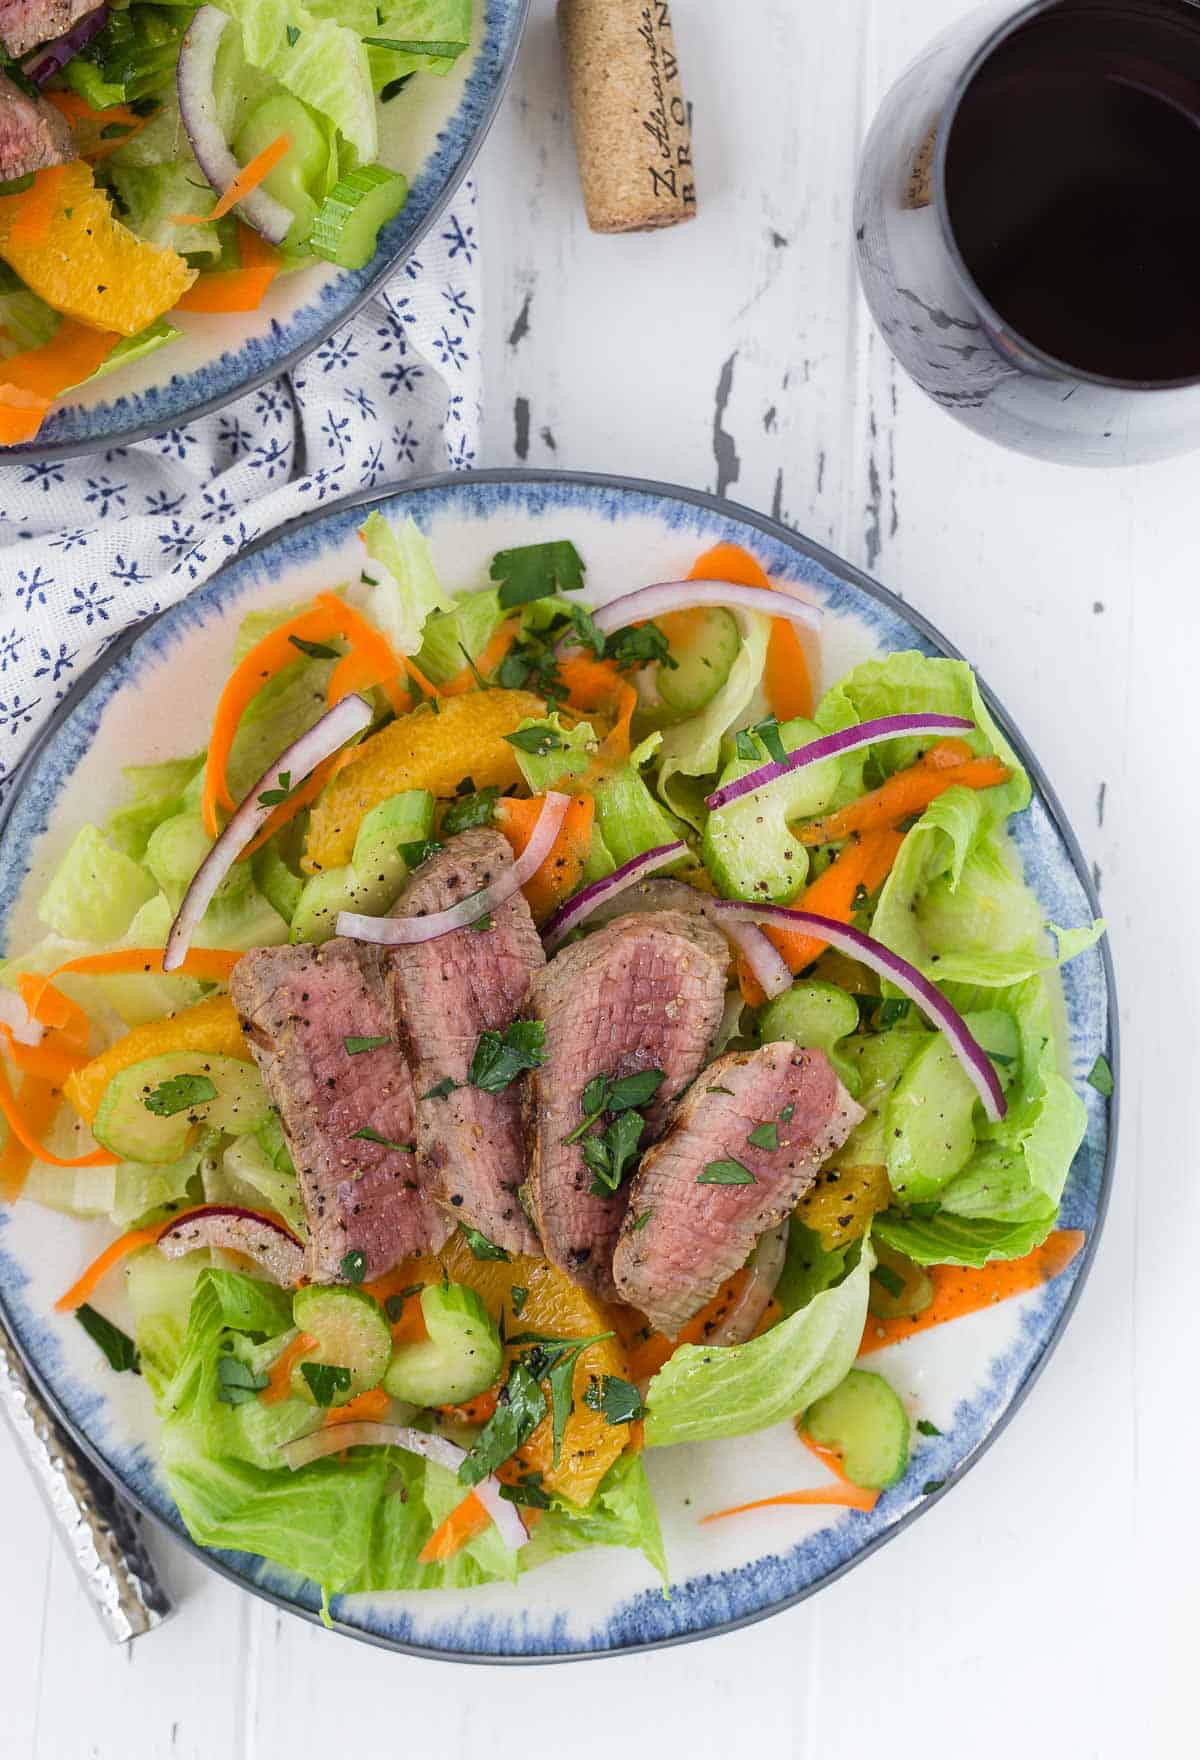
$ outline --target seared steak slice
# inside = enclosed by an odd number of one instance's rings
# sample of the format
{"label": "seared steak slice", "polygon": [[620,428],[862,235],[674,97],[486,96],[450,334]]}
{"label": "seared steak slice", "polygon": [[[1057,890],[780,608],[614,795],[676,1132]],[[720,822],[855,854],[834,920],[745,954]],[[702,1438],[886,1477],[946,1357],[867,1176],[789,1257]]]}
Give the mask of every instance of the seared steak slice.
{"label": "seared steak slice", "polygon": [[58,110],[43,100],[23,92],[0,73],[0,182],[11,182],[42,169],[69,162],[78,156],[70,125]]}
{"label": "seared steak slice", "polygon": [[[395,1043],[375,951],[343,938],[319,946],[285,946],[250,950],[234,968],[230,990],[247,1039],[277,1108],[297,1171],[309,1230],[306,1270],[312,1282],[327,1283],[343,1280],[342,1261],[350,1251],[365,1254],[365,1277],[376,1278],[410,1255],[436,1249],[448,1233],[440,1212],[419,1190],[415,1154],[401,1146],[414,1142],[413,1081],[402,1050]],[[346,1040],[385,1038],[381,1047],[350,1054]]]}
{"label": "seared steak slice", "polygon": [[627,1201],[625,1189],[608,1197],[591,1195],[593,1175],[585,1163],[580,1141],[565,1142],[581,1123],[581,1093],[590,1079],[598,1075],[616,1079],[649,1069],[663,1070],[665,1078],[645,1112],[644,1143],[652,1142],[663,1132],[671,1105],[703,1065],[721,1018],[729,959],[725,938],[705,918],[673,910],[652,914],[622,917],[559,952],[532,985],[529,1013],[546,1023],[546,1063],[526,1078],[526,1125],[531,1157],[530,1188],[535,1219],[547,1257],[574,1280],[605,1300],[613,1297],[612,1254]]}
{"label": "seared steak slice", "polygon": [[80,20],[96,9],[95,0],[0,0],[0,42],[10,57],[16,57],[40,44],[54,40],[64,35]]}
{"label": "seared steak slice", "polygon": [[[526,1173],[519,1080],[499,1093],[489,1093],[468,1083],[468,1072],[481,1032],[502,1032],[524,1011],[532,976],[544,966],[545,955],[525,898],[519,892],[493,913],[490,928],[468,927],[431,941],[389,950],[383,957],[397,1034],[408,1054],[416,1091],[416,1139],[424,1186],[455,1220],[470,1224],[508,1252],[537,1252],[537,1242],[517,1195]],[[513,864],[509,845],[499,832],[485,827],[463,832],[418,869],[393,910],[399,916],[427,915],[446,908],[489,884]]]}
{"label": "seared steak slice", "polygon": [[[865,1115],[838,1081],[827,1055],[780,1040],[752,1052],[729,1053],[713,1062],[682,1102],[666,1136],[643,1159],[633,1185],[612,1268],[621,1298],[646,1314],[658,1330],[672,1338],[746,1260],[759,1237],[788,1216],[814,1181],[817,1171]],[[713,1163],[725,1163],[716,1176],[739,1174],[735,1163],[753,1175],[753,1183],[698,1183]],[[749,1139],[758,1130],[760,1143]]]}

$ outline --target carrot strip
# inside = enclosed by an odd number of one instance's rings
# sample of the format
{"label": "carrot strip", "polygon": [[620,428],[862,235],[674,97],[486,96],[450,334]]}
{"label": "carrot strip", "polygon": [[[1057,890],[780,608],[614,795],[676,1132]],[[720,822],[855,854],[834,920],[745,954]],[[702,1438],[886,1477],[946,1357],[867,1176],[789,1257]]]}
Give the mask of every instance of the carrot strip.
{"label": "carrot strip", "polygon": [[302,1332],[279,1354],[269,1371],[267,1385],[259,1394],[260,1403],[271,1405],[291,1396],[291,1373],[296,1363],[306,1354],[316,1348],[319,1341],[312,1336]]}
{"label": "carrot strip", "polygon": [[51,400],[0,382],[0,444],[14,445],[34,438],[40,430],[42,422],[51,405]]}
{"label": "carrot strip", "polygon": [[[127,144],[146,126],[148,119],[125,106],[115,105],[101,111],[92,108],[80,94],[69,90],[43,92],[43,96],[71,122],[78,132],[80,123],[92,125],[85,143],[80,150],[80,156],[94,164]],[[121,127],[124,131],[114,138],[105,139],[102,132],[115,126]]]}
{"label": "carrot strip", "polygon": [[16,985],[29,1014],[43,1025],[61,1032],[66,1042],[72,1047],[87,1048],[90,1031],[90,1024],[84,1010],[40,975],[21,972]]}
{"label": "carrot strip", "polygon": [[476,672],[486,679],[502,662],[516,638],[520,626],[518,619],[510,619],[501,624],[494,632],[476,660],[474,670],[466,665],[446,683],[440,687],[442,696],[460,695],[477,688]]}
{"label": "carrot strip", "polygon": [[878,1491],[836,1484],[825,1487],[787,1492],[714,1511],[699,1519],[702,1525],[732,1516],[766,1508],[793,1505],[830,1505],[868,1511],[875,1507],[879,1496]]}
{"label": "carrot strip", "polygon": [[864,795],[837,812],[808,822],[796,831],[800,841],[807,846],[821,845],[845,838],[853,833],[899,825],[902,821],[925,810],[933,800],[956,785],[979,790],[1002,784],[1012,772],[994,755],[939,769],[920,763],[893,775],[879,788]]}
{"label": "carrot strip", "polygon": [[631,742],[631,721],[638,704],[637,691],[631,686],[622,682],[618,692],[616,707],[616,717],[612,727],[602,743],[601,756],[623,762],[629,757]]}
{"label": "carrot strip", "polygon": [[321,762],[305,781],[289,793],[286,799],[274,808],[259,831],[237,858],[239,862],[249,859],[282,828],[315,800],[334,772],[339,754],[334,754]]}
{"label": "carrot strip", "polygon": [[[395,651],[387,638],[353,608],[329,592],[317,595],[315,604],[328,610],[338,622],[341,635],[351,644],[352,652],[341,660],[331,676],[327,699],[330,708],[352,691],[381,686],[396,714],[405,712],[412,706],[410,693],[396,687],[395,681],[401,670],[409,670],[408,665]],[[436,695],[436,689],[413,664],[411,672],[426,693]]]}
{"label": "carrot strip", "polygon": [[40,1141],[37,1128],[22,1110],[18,1097],[13,1091],[6,1076],[0,1067],[0,1108],[14,1137],[38,1160],[60,1167],[105,1166],[118,1165],[120,1158],[103,1149],[98,1149],[80,1157],[66,1158],[57,1156]]}
{"label": "carrot strip", "polygon": [[[796,907],[849,924],[860,892],[873,895],[890,871],[903,842],[902,833],[886,828],[865,833],[849,842],[824,872],[807,887]],[[793,974],[801,971],[821,955],[828,943],[806,932],[764,924],[764,931],[781,953]],[[739,979],[744,1000],[759,1007],[766,996],[744,960],[739,960]]]}
{"label": "carrot strip", "polygon": [[283,258],[252,228],[240,223],[238,233],[240,265],[237,269],[217,270],[200,275],[177,303],[175,309],[199,313],[218,314],[257,310],[280,269]]}
{"label": "carrot strip", "polygon": [[26,248],[38,245],[44,240],[61,203],[61,189],[67,167],[58,165],[35,172],[33,186],[19,196],[20,205],[10,232],[10,243]]}
{"label": "carrot strip", "polygon": [[[794,625],[787,618],[772,619],[764,677],[764,688],[771,713],[781,722],[799,717],[812,718],[814,693],[806,655]],[[704,553],[693,566],[689,578],[724,580],[734,584],[772,589],[773,584],[753,556],[738,544],[722,543]]]}
{"label": "carrot strip", "polygon": [[473,1425],[485,1424],[494,1414],[498,1405],[498,1394],[504,1382],[498,1382],[495,1387],[487,1390],[461,1405],[444,1405],[438,1408],[442,1414],[456,1422]]}
{"label": "carrot strip", "polygon": [[351,1422],[363,1421],[380,1422],[387,1417],[390,1407],[389,1396],[382,1387],[375,1387],[364,1391],[341,1406],[329,1407],[323,1419],[323,1428]]}
{"label": "carrot strip", "polygon": [[185,214],[173,216],[175,224],[197,225],[220,219],[255,189],[259,186],[290,149],[291,139],[287,133],[283,133],[272,141],[250,160],[231,181],[211,211],[207,215]]}
{"label": "carrot strip", "polygon": [[54,1304],[58,1312],[71,1312],[87,1301],[107,1272],[133,1252],[145,1246],[154,1244],[165,1227],[177,1221],[179,1217],[172,1217],[168,1221],[131,1231],[114,1241],[90,1264],[76,1281]]}
{"label": "carrot strip", "polygon": [[[19,1099],[30,1133],[40,1137],[51,1125],[61,1103],[62,1096],[57,1084],[32,1075],[23,1080],[19,1093]],[[15,1202],[19,1196],[33,1159],[32,1152],[11,1132],[0,1156],[0,1197],[10,1203]]]}
{"label": "carrot strip", "polygon": [[599,660],[587,654],[572,654],[560,661],[558,667],[559,676],[568,693],[567,701],[571,707],[584,712],[607,708],[617,700],[625,683],[614,663],[608,660]]}
{"label": "carrot strip", "polygon": [[86,1061],[86,1053],[63,1049],[55,1045],[50,1038],[35,1046],[25,1045],[17,1041],[10,1027],[5,1023],[0,1023],[0,1035],[9,1061],[24,1074],[38,1077],[60,1087],[63,1081]]}
{"label": "carrot strip", "polygon": [[[591,794],[583,793],[571,798],[555,841],[548,856],[522,890],[536,923],[544,921],[558,904],[578,890],[591,844],[596,802]],[[505,798],[496,804],[496,824],[512,848],[514,857],[519,857],[528,845],[544,805],[544,795],[527,799]]]}
{"label": "carrot strip", "polygon": [[432,1534],[418,1555],[418,1563],[441,1563],[447,1561],[490,1525],[492,1518],[475,1493],[471,1492],[445,1519]]}
{"label": "carrot strip", "polygon": [[[163,948],[133,948],[82,956],[62,963],[46,975],[39,997],[55,978],[65,973],[88,975],[147,974],[162,975]],[[172,975],[190,977],[204,981],[226,981],[242,956],[239,952],[216,949],[191,949]]]}
{"label": "carrot strip", "polygon": [[1023,1294],[1053,1280],[1072,1263],[1087,1238],[1081,1230],[1057,1230],[1039,1247],[1020,1259],[992,1262],[979,1269],[942,1265],[928,1268],[934,1288],[933,1302],[920,1314],[911,1318],[885,1319],[869,1315],[858,1354],[863,1356],[937,1326]]}
{"label": "carrot strip", "polygon": [[119,339],[117,333],[94,329],[68,318],[63,318],[49,341],[39,347],[17,353],[0,362],[0,375],[5,385],[40,398],[52,399],[63,391],[90,378],[111,352]]}

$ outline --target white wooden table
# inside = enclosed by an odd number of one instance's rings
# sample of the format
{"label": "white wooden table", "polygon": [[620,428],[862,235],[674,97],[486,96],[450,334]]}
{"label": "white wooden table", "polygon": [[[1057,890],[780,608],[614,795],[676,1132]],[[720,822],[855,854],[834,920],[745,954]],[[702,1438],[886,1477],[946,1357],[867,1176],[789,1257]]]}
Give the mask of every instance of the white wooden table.
{"label": "white wooden table", "polygon": [[121,1652],[103,1639],[5,1433],[0,1428],[0,1754],[15,1760],[259,1760],[350,1752],[468,1760],[549,1754],[714,1760],[742,1752],[839,1760],[928,1756],[1184,1756],[1197,1751],[1190,1711],[1200,1558],[1196,1268],[1200,1258],[1196,900],[1200,823],[1194,800],[1200,660],[1195,521],[1198,458],[1120,475],[1064,470],[1010,456],[974,439],[905,383],[872,332],[854,282],[848,220],[857,143],[887,84],[959,7],[958,1],[674,0],[681,61],[694,108],[701,218],[689,227],[651,237],[593,238],[581,219],[550,4],[537,0],[515,87],[483,157],[490,347],[485,463],[608,469],[720,490],[825,542],[920,607],[979,664],[1042,756],[1097,870],[1117,957],[1125,1036],[1122,1149],[1106,1238],[1071,1329],[1022,1413],[955,1493],[872,1560],[806,1605],[732,1637],[648,1656],[532,1672],[408,1661],[325,1635],[230,1588],[160,1536],[157,1549],[181,1607],[167,1627]]}

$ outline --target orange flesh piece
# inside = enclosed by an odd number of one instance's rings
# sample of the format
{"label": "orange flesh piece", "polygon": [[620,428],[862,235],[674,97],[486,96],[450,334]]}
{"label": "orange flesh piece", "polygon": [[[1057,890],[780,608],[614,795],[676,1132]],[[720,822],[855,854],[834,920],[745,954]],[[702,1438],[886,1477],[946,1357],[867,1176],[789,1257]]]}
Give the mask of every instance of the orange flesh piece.
{"label": "orange flesh piece", "polygon": [[[555,908],[579,888],[591,842],[595,808],[594,798],[589,794],[572,796],[550,853],[522,890],[536,922],[543,923]],[[497,804],[496,825],[511,846],[515,858],[520,856],[528,845],[545,803],[544,795],[525,799],[505,799]]]}

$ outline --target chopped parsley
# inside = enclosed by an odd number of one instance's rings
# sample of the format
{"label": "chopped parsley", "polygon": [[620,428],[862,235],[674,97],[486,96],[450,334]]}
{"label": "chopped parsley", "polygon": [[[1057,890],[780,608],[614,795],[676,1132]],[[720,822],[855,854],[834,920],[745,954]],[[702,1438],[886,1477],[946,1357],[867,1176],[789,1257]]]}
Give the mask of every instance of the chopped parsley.
{"label": "chopped parsley", "polygon": [[529,1293],[528,1289],[522,1286],[512,1285],[509,1291],[509,1301],[513,1316],[519,1318],[527,1301]]}
{"label": "chopped parsley", "polygon": [[1096,1059],[1086,1079],[1093,1088],[1104,1097],[1109,1097],[1113,1094],[1115,1085],[1112,1070],[1107,1058],[1102,1053]]}
{"label": "chopped parsley", "polygon": [[459,1228],[468,1245],[475,1260],[510,1262],[510,1254],[503,1248],[494,1243],[478,1230],[466,1223],[460,1221]]}
{"label": "chopped parsley", "polygon": [[402,1154],[414,1154],[414,1146],[411,1142],[407,1143],[393,1141],[386,1138],[370,1126],[364,1126],[350,1134],[350,1140],[362,1140],[370,1142]]}
{"label": "chopped parsley", "polygon": [[355,1249],[346,1253],[340,1261],[340,1273],[349,1284],[358,1285],[364,1280],[367,1265],[366,1254],[361,1250]]}
{"label": "chopped parsley", "polygon": [[449,1077],[444,1077],[421,1095],[420,1099],[433,1099],[444,1100],[460,1085],[453,1079]]}
{"label": "chopped parsley", "polygon": [[382,88],[379,94],[380,102],[385,104],[393,100],[410,82],[414,76],[412,72],[387,82]]}
{"label": "chopped parsley", "polygon": [[502,738],[517,749],[538,757],[547,756],[550,752],[564,748],[565,742],[549,725],[542,723],[518,730]]}
{"label": "chopped parsley", "polygon": [[248,1365],[232,1354],[222,1354],[217,1361],[217,1397],[220,1402],[232,1406],[238,1406],[254,1400],[259,1392],[268,1385],[268,1376],[264,1373],[255,1373]]}
{"label": "chopped parsley", "polygon": [[336,659],[340,657],[337,650],[326,644],[310,641],[295,635],[290,635],[288,639],[302,654],[314,659]]}
{"label": "chopped parsley", "polygon": [[879,1262],[875,1267],[871,1277],[893,1298],[898,1299],[904,1294],[905,1282],[904,1277],[891,1267]]}
{"label": "chopped parsley", "polygon": [[706,1092],[710,1094],[718,1094],[732,1097],[734,1091],[726,1086],[720,1085],[714,1085],[706,1088]]}
{"label": "chopped parsley", "polygon": [[733,1186],[757,1183],[754,1174],[734,1157],[715,1160],[706,1164],[701,1174],[697,1176],[696,1183]]}
{"label": "chopped parsley", "polygon": [[263,791],[258,797],[258,803],[263,806],[274,807],[286,801],[291,791],[291,776],[290,771],[280,771],[278,775],[278,786]]}
{"label": "chopped parsley", "polygon": [[344,1366],[308,1361],[301,1363],[301,1373],[311,1392],[316,1405],[323,1408],[332,1407],[337,1396],[350,1390],[352,1378],[350,1369]]}
{"label": "chopped parsley", "polygon": [[140,1357],[133,1339],[89,1304],[85,1303],[75,1309],[75,1318],[89,1336],[98,1345],[113,1371],[140,1373]]}
{"label": "chopped parsley", "polygon": [[784,1124],[790,1123],[795,1114],[795,1104],[790,1102],[781,1109],[778,1115],[779,1121]]}
{"label": "chopped parsley", "polygon": [[647,1209],[639,1214],[632,1225],[632,1232],[640,1232],[647,1224],[652,1214],[652,1209]]}
{"label": "chopped parsley", "polygon": [[922,1488],[922,1494],[928,1496],[942,1489],[946,1482],[944,1478],[926,1481]]}
{"label": "chopped parsley", "polygon": [[920,1434],[931,1437],[940,1437],[944,1433],[930,1420],[922,1418],[917,1420],[916,1427]]}
{"label": "chopped parsley", "polygon": [[[652,1099],[665,1078],[661,1069],[639,1071],[615,1081],[601,1074],[591,1078],[583,1088],[580,1102],[583,1121],[562,1142],[569,1144],[583,1138],[581,1153],[585,1164],[594,1176],[589,1195],[605,1197],[617,1191],[634,1166],[645,1124],[640,1108]],[[609,1123],[597,1134],[587,1135],[605,1115],[609,1114]]]}
{"label": "chopped parsley", "polygon": [[[885,1030],[906,1017],[910,1009],[910,1001],[906,998],[887,998],[879,1007],[877,1022],[880,1030]],[[876,999],[871,999],[873,1005]]]}
{"label": "chopped parsley", "polygon": [[759,1125],[750,1132],[747,1138],[748,1144],[768,1152],[774,1152],[779,1148],[778,1133],[778,1126],[773,1120]]}
{"label": "chopped parsley", "polygon": [[286,26],[286,33],[287,41],[290,47],[294,47],[299,40],[302,33],[300,28],[290,24]]}
{"label": "chopped parsley", "polygon": [[505,610],[533,601],[582,588],[585,564],[571,541],[554,541],[518,547],[499,552],[492,558],[489,578],[499,583],[498,605]]}
{"label": "chopped parsley", "polygon": [[186,1073],[165,1079],[144,1095],[142,1102],[146,1110],[159,1117],[167,1118],[213,1100],[217,1094],[216,1086],[207,1075]]}
{"label": "chopped parsley", "polygon": [[422,1292],[425,1285],[419,1282],[408,1286],[402,1290],[394,1293],[386,1298],[384,1305],[388,1320],[395,1325],[401,1318],[405,1306],[408,1300]]}
{"label": "chopped parsley", "polygon": [[735,755],[743,761],[758,761],[764,751],[773,762],[786,763],[788,754],[782,742],[777,717],[770,715],[751,727],[738,731],[735,737]]}
{"label": "chopped parsley", "polygon": [[351,1035],[345,1037],[343,1042],[346,1053],[349,1057],[376,1050],[393,1042],[388,1035],[376,1036],[361,1036]]}
{"label": "chopped parsley", "polygon": [[488,682],[480,672],[475,660],[461,640],[458,645],[464,659],[466,667],[470,672],[479,690],[485,690],[489,688]]}
{"label": "chopped parsley", "polygon": [[591,1410],[601,1413],[609,1425],[628,1423],[641,1418],[643,1410],[641,1398],[636,1386],[616,1376],[603,1375],[591,1379],[584,1395],[584,1402]]}
{"label": "chopped parsley", "polygon": [[396,844],[397,850],[408,869],[413,870],[444,849],[445,845],[437,839],[429,838],[421,840]]}
{"label": "chopped parsley", "polygon": [[524,1443],[546,1414],[547,1404],[541,1386],[522,1360],[514,1362],[498,1398],[496,1410],[487,1422],[458,1470],[458,1481],[465,1486],[473,1486],[479,1483],[510,1457]]}
{"label": "chopped parsley", "polygon": [[515,1021],[501,1034],[494,1030],[486,1030],[480,1034],[468,1070],[468,1081],[485,1092],[495,1094],[504,1091],[520,1072],[542,1066],[545,1060],[545,1026],[543,1021]]}
{"label": "chopped parsley", "polygon": [[538,1380],[545,1379],[551,1394],[553,1461],[555,1468],[559,1464],[562,1440],[572,1407],[575,1364],[582,1351],[613,1336],[612,1331],[583,1338],[562,1338],[534,1333],[518,1335],[508,1341],[510,1347],[532,1346],[523,1360],[529,1373]]}
{"label": "chopped parsley", "polygon": [[465,830],[491,824],[500,791],[498,787],[488,787],[476,792],[472,785],[447,808],[443,817],[441,830],[446,837]]}
{"label": "chopped parsley", "polygon": [[543,1510],[551,1508],[551,1498],[542,1488],[543,1475],[537,1471],[519,1475],[517,1485],[501,1484],[499,1494],[501,1498],[512,1503]]}

